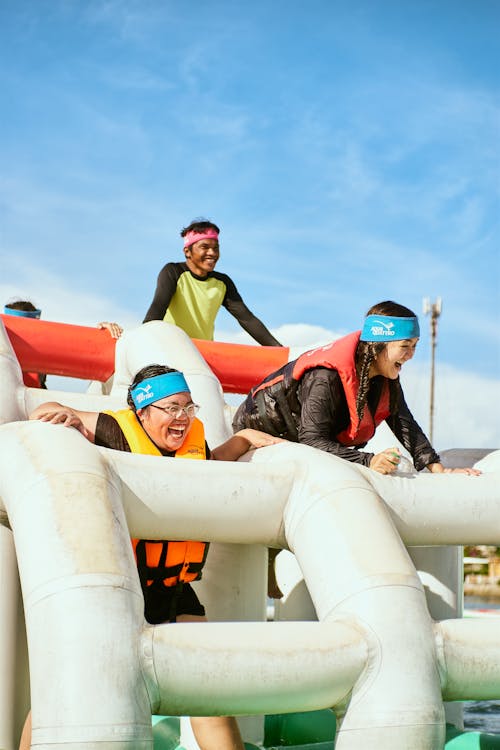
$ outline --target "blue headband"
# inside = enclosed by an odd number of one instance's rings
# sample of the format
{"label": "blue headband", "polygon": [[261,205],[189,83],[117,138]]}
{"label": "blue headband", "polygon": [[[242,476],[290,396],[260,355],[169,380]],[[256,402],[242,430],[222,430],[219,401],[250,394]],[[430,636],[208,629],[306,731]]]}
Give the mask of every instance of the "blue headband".
{"label": "blue headband", "polygon": [[5,306],[4,309],[4,314],[8,315],[39,319],[41,315],[41,310],[37,309],[32,311],[28,311],[16,309]]}
{"label": "blue headband", "polygon": [[131,396],[137,410],[168,396],[183,392],[191,392],[182,372],[171,372],[145,379],[131,391]]}
{"label": "blue headband", "polygon": [[376,342],[382,342],[402,340],[408,340],[414,338],[419,338],[420,334],[419,325],[417,317],[399,317],[380,315],[368,315],[365,319],[360,338],[361,341]]}

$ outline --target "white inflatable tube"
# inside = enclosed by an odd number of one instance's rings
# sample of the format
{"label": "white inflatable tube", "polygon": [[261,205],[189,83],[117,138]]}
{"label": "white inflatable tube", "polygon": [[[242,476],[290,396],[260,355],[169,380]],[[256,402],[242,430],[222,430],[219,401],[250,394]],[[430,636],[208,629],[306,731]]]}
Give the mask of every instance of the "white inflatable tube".
{"label": "white inflatable tube", "polygon": [[224,416],[224,397],[220,383],[208,365],[185,332],[179,328],[163,321],[152,321],[124,333],[117,342],[115,360],[115,373],[111,395],[125,398],[128,387],[139,370],[149,364],[162,364],[182,371],[185,375],[191,390],[194,401],[201,406],[199,417],[204,423],[209,445],[216,446],[225,441],[232,432]]}
{"label": "white inflatable tube", "polygon": [[363,634],[352,624],[330,623],[244,623],[204,624],[201,632],[199,624],[179,624],[174,628],[165,625],[147,629],[142,640],[144,652],[150,655],[148,686],[151,694],[157,694],[157,703],[152,705],[157,713],[223,714],[278,713],[284,711],[306,711],[333,705],[346,698],[365,667],[368,652]]}
{"label": "white inflatable tube", "polygon": [[23,418],[25,412],[24,397],[26,389],[23,383],[21,369],[9,339],[2,321],[0,321],[0,368],[2,388],[0,390],[0,425]]}
{"label": "white inflatable tube", "polygon": [[20,593],[15,552],[11,531],[0,523],[0,616],[1,620],[0,643],[0,748],[14,747],[16,733],[14,705],[16,705],[16,650],[18,622],[17,622]]}
{"label": "white inflatable tube", "polygon": [[[283,512],[294,481],[294,464],[285,460],[274,465],[274,470],[259,472],[246,463],[213,461],[201,463],[196,469],[196,481],[191,471],[187,471],[183,461],[169,461],[167,465],[151,456],[141,456],[139,460],[143,471],[138,471],[138,456],[101,448],[102,454],[116,474],[116,481],[121,483],[122,500],[131,535],[147,539],[158,538],[160,525],[167,529],[171,539],[193,538],[235,542],[239,544],[261,544],[286,546],[286,540],[283,531]],[[281,456],[281,446],[275,445],[265,450]],[[251,513],[252,523],[247,522]]]}
{"label": "white inflatable tube", "polygon": [[435,624],[436,638],[442,683],[443,697],[450,701],[481,700],[498,700],[499,692],[500,656],[498,624],[489,620],[473,619],[475,620],[447,620]]}
{"label": "white inflatable tube", "polygon": [[[500,450],[488,456],[490,470],[478,477],[455,474],[433,475],[427,472],[408,477],[387,477],[366,469],[361,470],[373,488],[384,500],[391,510],[391,515],[402,538],[407,545],[499,544],[500,528],[498,509],[498,476],[500,468]],[[492,475],[496,462],[496,478]]]}
{"label": "white inflatable tube", "polygon": [[[177,677],[169,657],[170,637],[178,628],[159,628],[156,648],[137,648],[142,628],[142,602],[121,495],[133,533],[151,532],[149,538],[186,538],[188,526],[195,539],[287,544],[297,555],[323,627],[353,629],[347,645],[353,649],[331,691],[322,688],[338,654],[325,666],[318,658],[312,672],[310,651],[302,653],[301,640],[286,642],[294,661],[277,656],[276,690],[284,690],[282,705],[296,711],[297,699],[288,684],[300,667],[312,682],[317,678],[323,698],[329,705],[333,694],[344,695],[349,673],[354,681],[359,665],[359,634],[369,649],[364,670],[353,686],[353,695],[337,741],[337,748],[415,748],[433,750],[443,742],[444,730],[437,651],[420,581],[384,504],[363,472],[356,466],[303,446],[283,444],[255,452],[246,463],[232,465],[208,462],[156,461],[153,457],[131,456],[93,447],[74,430],[40,423],[19,423],[0,427],[0,494],[14,531],[26,611],[33,686],[33,740],[43,750],[64,744],[67,749],[150,748],[149,715],[152,703],[165,709],[177,699],[169,692]],[[216,662],[221,687],[234,659],[241,659],[242,630],[211,624],[199,672],[199,682],[213,680]],[[452,477],[454,492],[465,486],[469,489],[470,513],[462,519],[463,533],[492,486],[500,509],[500,485],[496,473],[475,482],[468,477]],[[255,700],[261,687],[262,664],[246,681],[234,679],[230,705],[263,710],[263,700]],[[200,707],[197,681],[185,685],[186,714]],[[218,660],[209,655],[217,638],[216,627],[227,640]],[[61,688],[60,701],[46,687],[48,673]],[[176,648],[188,652],[194,647],[181,631]],[[145,669],[148,675],[149,692],[139,676]],[[204,642],[205,626],[199,626],[200,647]],[[159,674],[157,687],[150,687],[153,673]],[[269,652],[264,648],[260,655],[264,664]],[[272,635],[261,640],[270,647]]]}
{"label": "white inflatable tube", "polygon": [[52,430],[51,440],[46,440],[50,427],[39,424],[17,423],[0,428],[0,495],[6,505],[15,540],[24,599],[29,647],[32,694],[33,745],[42,750],[64,746],[76,750],[84,748],[150,750],[149,698],[144,685],[137,679],[140,672],[137,642],[143,623],[143,602],[120,498],[113,484],[107,479],[105,466],[98,452],[75,431]]}
{"label": "white inflatable tube", "polygon": [[[354,618],[364,630],[369,646],[369,660],[363,677],[357,684],[336,742],[336,748],[383,747],[390,750],[405,747],[433,748],[444,742],[444,718],[439,681],[436,669],[432,628],[421,583],[405,548],[395,530],[385,506],[355,465],[319,451],[310,450],[295,470],[294,485],[284,515],[287,542],[299,561],[320,621],[331,617]],[[259,465],[270,460],[270,453],[261,451],[256,453],[252,460]],[[301,455],[303,446],[283,446],[283,453]],[[395,618],[396,611],[404,611],[404,618]]]}

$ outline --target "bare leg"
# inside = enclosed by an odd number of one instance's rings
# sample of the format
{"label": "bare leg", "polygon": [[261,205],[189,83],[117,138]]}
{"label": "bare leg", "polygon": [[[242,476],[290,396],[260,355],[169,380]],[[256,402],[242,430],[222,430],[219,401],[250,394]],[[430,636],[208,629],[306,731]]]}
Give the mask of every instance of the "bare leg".
{"label": "bare leg", "polygon": [[198,744],[202,750],[244,750],[244,746],[235,717],[213,717],[191,717],[190,720],[194,735]]}
{"label": "bare leg", "polygon": [[30,750],[31,744],[32,723],[31,722],[31,710],[27,716],[23,729],[21,737],[19,746],[19,750]]}
{"label": "bare leg", "polygon": [[[190,717],[191,726],[196,740],[201,750],[244,750],[244,746],[236,719],[233,717],[224,717],[215,716],[211,717]],[[206,617],[190,615],[179,615],[176,622],[206,622]]]}

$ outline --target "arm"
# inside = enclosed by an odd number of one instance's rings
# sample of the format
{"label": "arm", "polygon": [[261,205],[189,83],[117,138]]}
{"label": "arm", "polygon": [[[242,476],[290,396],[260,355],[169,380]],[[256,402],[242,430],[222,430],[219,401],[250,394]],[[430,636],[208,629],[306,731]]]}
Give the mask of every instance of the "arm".
{"label": "arm", "polygon": [[301,381],[300,391],[301,409],[300,420],[298,428],[298,442],[312,446],[350,461],[368,466],[375,454],[366,452],[341,444],[334,437],[349,425],[349,417],[347,404],[341,382],[337,372],[326,368],[314,368],[305,373]]}
{"label": "arm", "polygon": [[377,454],[362,451],[355,447],[346,446],[335,440],[335,436],[349,425],[350,418],[342,384],[336,371],[323,368],[317,368],[306,373],[303,378],[301,421],[299,428],[299,442],[303,442],[338,456],[353,463],[360,463],[381,474],[391,474],[398,468],[400,457],[399,449],[392,447]]}
{"label": "arm", "polygon": [[75,410],[69,407],[56,402],[45,402],[37,407],[29,416],[29,420],[38,420],[54,424],[62,424],[67,427],[73,427],[82,433],[86,439],[93,443],[95,442],[95,431],[99,412],[90,412]]}
{"label": "arm", "polygon": [[228,276],[224,275],[224,282],[226,285],[226,293],[223,304],[230,314],[234,316],[245,331],[260,344],[266,346],[282,346],[259,319],[250,311],[243,301],[234,283]]}
{"label": "arm", "polygon": [[250,449],[264,447],[286,441],[263,432],[249,428],[245,428],[235,434],[224,443],[211,451],[211,458],[214,460],[235,461]]}
{"label": "arm", "polygon": [[172,263],[168,263],[163,268],[158,276],[156,289],[153,300],[149,308],[143,321],[145,323],[154,320],[163,320],[164,317],[172,298],[175,293],[177,284],[178,274],[176,274],[176,264]]}
{"label": "arm", "polygon": [[470,468],[445,469],[441,463],[439,457],[413,416],[406,403],[402,389],[399,383],[399,407],[397,413],[386,420],[389,426],[396,436],[412,456],[415,467],[419,471],[426,467],[432,473],[464,473],[474,475],[479,475],[481,471]]}

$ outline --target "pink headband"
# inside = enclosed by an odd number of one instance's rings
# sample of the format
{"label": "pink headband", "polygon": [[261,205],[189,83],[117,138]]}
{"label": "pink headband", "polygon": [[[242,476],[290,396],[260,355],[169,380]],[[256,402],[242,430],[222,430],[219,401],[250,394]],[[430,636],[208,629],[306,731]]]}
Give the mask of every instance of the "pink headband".
{"label": "pink headband", "polygon": [[200,233],[194,231],[190,231],[185,235],[184,240],[184,248],[190,247],[193,244],[204,239],[213,239],[218,240],[219,236],[218,232],[214,229],[210,228]]}

